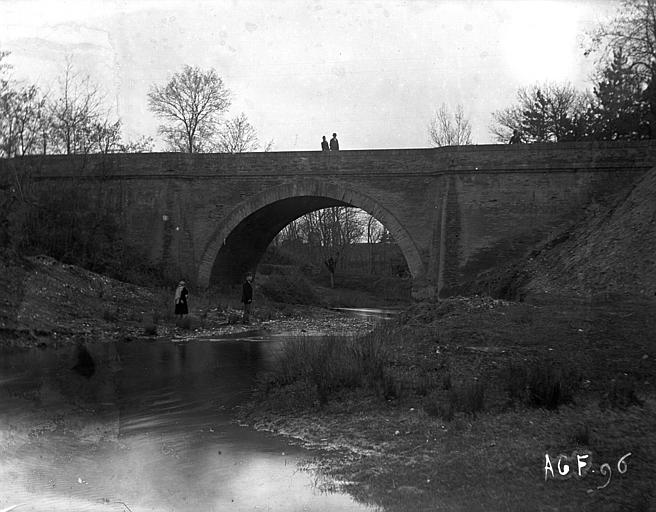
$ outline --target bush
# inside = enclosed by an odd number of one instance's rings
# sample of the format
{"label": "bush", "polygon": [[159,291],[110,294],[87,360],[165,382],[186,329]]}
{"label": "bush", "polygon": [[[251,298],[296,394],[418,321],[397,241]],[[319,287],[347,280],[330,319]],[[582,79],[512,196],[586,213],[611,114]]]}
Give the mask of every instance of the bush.
{"label": "bush", "polygon": [[374,389],[387,398],[399,396],[401,387],[399,381],[386,368],[389,361],[389,351],[387,347],[389,333],[382,328],[359,338],[346,338],[333,336],[317,338],[313,337],[296,338],[285,343],[273,369],[260,380],[260,385],[266,393],[272,389],[291,385],[298,382],[304,382],[315,390],[317,401],[323,405],[335,394],[342,390],[360,387]]}
{"label": "bush", "polygon": [[143,329],[143,331],[144,335],[149,336],[156,336],[157,334],[157,326],[153,323],[149,323],[151,324],[144,324]]}
{"label": "bush", "polygon": [[453,386],[449,392],[449,398],[450,410],[451,416],[455,412],[461,412],[475,416],[479,412],[483,411],[485,407],[485,384],[477,380],[466,382],[458,386]]}
{"label": "bush", "polygon": [[398,399],[402,396],[403,390],[403,382],[396,374],[389,370],[385,370],[380,377],[373,382],[373,386],[377,389],[378,395],[387,400],[393,400]]}
{"label": "bush", "polygon": [[110,322],[112,323],[117,321],[118,319],[118,314],[117,310],[112,310],[105,308],[104,308],[102,312],[102,317],[105,321]]}
{"label": "bush", "polygon": [[262,278],[258,285],[259,292],[268,299],[277,302],[292,304],[319,304],[322,302],[308,281],[303,276],[298,273],[281,275],[273,274]]}
{"label": "bush", "polygon": [[547,360],[543,361],[536,361],[519,365],[512,365],[508,368],[507,389],[511,403],[518,403],[537,408],[556,409],[560,406],[572,402],[576,385],[578,380],[572,370],[554,361]]}
{"label": "bush", "polygon": [[611,407],[609,408],[624,409],[633,405],[642,406],[643,402],[637,397],[636,390],[635,380],[627,375],[622,374],[611,380],[609,390],[604,395],[600,404],[602,408]]}
{"label": "bush", "polygon": [[423,408],[426,413],[430,416],[435,417],[443,417],[442,410],[440,406],[440,399],[439,395],[436,391],[432,391],[426,398],[424,402]]}
{"label": "bush", "polygon": [[141,285],[165,284],[162,270],[150,265],[144,252],[126,243],[123,228],[117,220],[116,212],[103,205],[92,196],[93,192],[77,186],[65,186],[58,190],[42,191],[34,205],[28,204],[20,225],[20,231],[13,243],[22,254],[29,255],[44,254],[64,263],[75,265],[116,279]]}
{"label": "bush", "polygon": [[577,445],[582,446],[590,446],[590,429],[589,425],[586,421],[585,423],[578,425],[573,435],[573,440]]}

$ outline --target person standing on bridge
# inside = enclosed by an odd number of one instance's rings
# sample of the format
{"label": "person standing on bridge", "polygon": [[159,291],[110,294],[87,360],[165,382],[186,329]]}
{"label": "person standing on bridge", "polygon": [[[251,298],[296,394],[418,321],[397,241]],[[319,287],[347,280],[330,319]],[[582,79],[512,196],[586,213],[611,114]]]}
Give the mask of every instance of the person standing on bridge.
{"label": "person standing on bridge", "polygon": [[330,150],[333,151],[338,151],[339,149],[339,142],[338,142],[336,133],[333,133],[333,136],[331,140],[330,141]]}
{"label": "person standing on bridge", "polygon": [[250,314],[253,295],[253,291],[252,284],[253,277],[252,273],[248,273],[245,278],[242,288],[242,296],[241,301],[243,304],[243,310],[242,323],[248,325],[250,322]]}
{"label": "person standing on bridge", "polygon": [[322,151],[328,151],[330,150],[328,141],[326,140],[326,136],[323,136],[322,139],[321,145]]}
{"label": "person standing on bridge", "polygon": [[174,299],[175,311],[175,315],[179,315],[179,322],[181,322],[183,316],[188,314],[188,292],[185,281],[181,280],[178,285],[176,289]]}
{"label": "person standing on bridge", "polygon": [[514,131],[513,129],[513,134],[509,141],[509,144],[518,144],[523,142],[522,139],[521,134],[516,128]]}

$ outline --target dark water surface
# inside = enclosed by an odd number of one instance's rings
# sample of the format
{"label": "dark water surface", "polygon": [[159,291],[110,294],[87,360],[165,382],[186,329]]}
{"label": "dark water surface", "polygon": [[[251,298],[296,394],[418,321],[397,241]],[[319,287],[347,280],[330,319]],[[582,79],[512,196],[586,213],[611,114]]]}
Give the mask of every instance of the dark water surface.
{"label": "dark water surface", "polygon": [[255,337],[240,339],[141,342],[87,345],[88,354],[73,347],[0,355],[0,512],[17,504],[16,511],[250,511],[357,511],[370,509],[353,501],[348,495],[324,492],[326,482],[311,472],[299,470],[298,462],[319,455],[287,444],[282,439],[235,424],[233,407],[246,399],[257,371],[274,363],[281,341]]}

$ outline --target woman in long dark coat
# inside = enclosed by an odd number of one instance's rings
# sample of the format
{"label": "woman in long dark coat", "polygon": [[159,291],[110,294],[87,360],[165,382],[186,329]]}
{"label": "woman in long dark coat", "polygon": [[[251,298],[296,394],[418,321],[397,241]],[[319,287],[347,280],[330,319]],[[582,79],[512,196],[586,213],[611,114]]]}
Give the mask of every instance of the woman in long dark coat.
{"label": "woman in long dark coat", "polygon": [[181,319],[183,315],[188,314],[188,304],[187,299],[189,293],[185,285],[187,284],[182,279],[176,289],[175,294],[174,302],[175,306],[175,315],[180,315]]}

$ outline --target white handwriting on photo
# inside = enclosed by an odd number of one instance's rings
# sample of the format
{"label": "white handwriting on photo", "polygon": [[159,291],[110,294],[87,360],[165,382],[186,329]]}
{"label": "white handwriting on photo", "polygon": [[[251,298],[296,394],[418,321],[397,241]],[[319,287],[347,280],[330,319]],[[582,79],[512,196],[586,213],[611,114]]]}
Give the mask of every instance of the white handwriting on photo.
{"label": "white handwriting on photo", "polygon": [[[550,478],[558,480],[564,480],[572,477],[581,478],[585,477],[590,472],[595,473],[597,470],[593,467],[592,456],[592,452],[584,452],[574,451],[571,456],[561,454],[555,457],[551,457],[547,452],[545,455],[544,474],[545,482]],[[613,471],[612,467],[609,463],[605,462],[600,465],[598,470],[601,475],[607,477],[606,482],[602,485],[597,487],[597,489],[604,489],[610,484]],[[631,451],[619,458],[616,464],[617,471],[621,474],[625,474],[628,470],[627,459],[631,455]]]}

